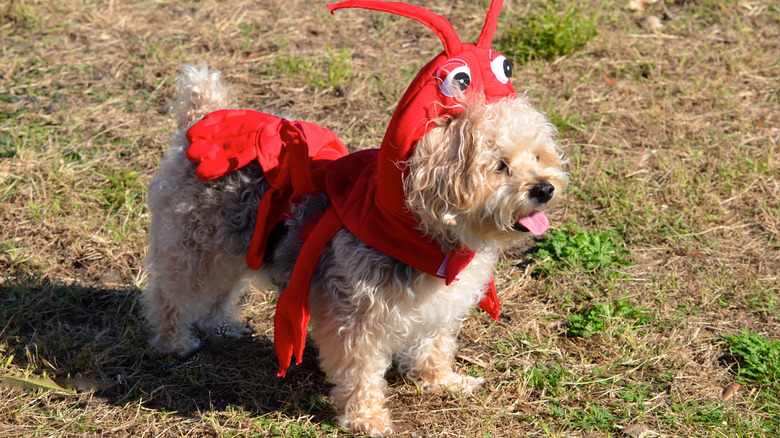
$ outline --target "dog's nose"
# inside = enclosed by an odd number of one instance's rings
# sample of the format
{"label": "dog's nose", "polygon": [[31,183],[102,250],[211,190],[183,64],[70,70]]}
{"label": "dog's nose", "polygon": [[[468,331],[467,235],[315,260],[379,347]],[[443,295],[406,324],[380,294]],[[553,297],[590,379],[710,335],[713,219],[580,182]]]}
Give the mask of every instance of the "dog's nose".
{"label": "dog's nose", "polygon": [[545,203],[551,199],[553,195],[555,189],[553,185],[549,183],[545,182],[537,184],[531,188],[529,195],[533,199],[540,203]]}

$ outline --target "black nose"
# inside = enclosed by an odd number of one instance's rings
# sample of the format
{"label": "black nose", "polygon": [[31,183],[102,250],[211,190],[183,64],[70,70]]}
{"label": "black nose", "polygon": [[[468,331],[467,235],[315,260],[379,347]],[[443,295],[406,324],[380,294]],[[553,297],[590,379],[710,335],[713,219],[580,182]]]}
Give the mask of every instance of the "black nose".
{"label": "black nose", "polygon": [[531,188],[529,195],[530,197],[540,203],[545,203],[551,199],[553,195],[555,189],[553,185],[545,182],[537,184]]}

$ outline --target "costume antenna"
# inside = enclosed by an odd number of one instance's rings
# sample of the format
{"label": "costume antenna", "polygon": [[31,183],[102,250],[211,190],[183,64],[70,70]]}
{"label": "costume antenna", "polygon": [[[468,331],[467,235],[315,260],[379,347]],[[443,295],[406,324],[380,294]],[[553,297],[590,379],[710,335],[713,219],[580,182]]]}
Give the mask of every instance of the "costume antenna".
{"label": "costume antenna", "polygon": [[477,43],[477,47],[481,49],[488,49],[492,46],[492,41],[497,25],[497,20],[502,8],[503,0],[492,0],[484,25]]}
{"label": "costume antenna", "polygon": [[[391,13],[397,15],[413,19],[425,25],[435,32],[443,43],[446,53],[448,57],[456,55],[462,51],[462,43],[451,23],[445,18],[439,15],[433,13],[421,7],[398,2],[367,0],[350,0],[342,2],[327,5],[332,14],[336,10],[344,8],[359,8]],[[492,30],[489,35],[492,39]],[[504,0],[499,0],[500,4]],[[495,17],[493,21],[495,24]]]}

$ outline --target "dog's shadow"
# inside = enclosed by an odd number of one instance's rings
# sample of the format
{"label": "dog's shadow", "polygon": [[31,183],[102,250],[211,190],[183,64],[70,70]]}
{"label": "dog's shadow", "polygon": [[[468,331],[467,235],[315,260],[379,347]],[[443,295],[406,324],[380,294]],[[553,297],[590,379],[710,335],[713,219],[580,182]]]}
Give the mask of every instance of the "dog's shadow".
{"label": "dog's shadow", "polygon": [[154,353],[148,345],[148,334],[139,311],[138,289],[94,287],[35,279],[0,282],[0,296],[4,297],[0,312],[0,341],[9,347],[0,356],[4,361],[13,355],[12,363],[19,374],[29,370],[35,375],[45,372],[63,387],[80,392],[94,391],[94,395],[115,406],[141,403],[144,407],[186,416],[195,416],[211,411],[237,408],[254,415],[279,412],[295,418],[307,414],[314,422],[334,423],[335,414],[324,396],[329,390],[322,372],[318,369],[315,350],[307,346],[302,364],[293,366],[284,379],[276,376],[277,365],[273,340],[261,334],[239,340],[210,340],[198,354],[184,360]]}

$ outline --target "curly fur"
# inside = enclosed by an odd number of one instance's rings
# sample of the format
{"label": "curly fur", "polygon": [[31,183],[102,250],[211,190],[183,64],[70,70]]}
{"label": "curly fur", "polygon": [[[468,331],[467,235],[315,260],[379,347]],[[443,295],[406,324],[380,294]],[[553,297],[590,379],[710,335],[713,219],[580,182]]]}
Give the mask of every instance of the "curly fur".
{"label": "curly fur", "polygon": [[[419,141],[414,155],[406,164],[405,187],[408,207],[418,217],[421,228],[449,249],[462,243],[478,252],[473,262],[462,272],[460,280],[446,287],[444,280],[419,271],[365,245],[347,230],[341,230],[327,247],[313,279],[309,297],[312,314],[312,331],[326,377],[334,386],[331,396],[343,427],[378,437],[392,432],[390,414],[384,406],[385,381],[383,376],[395,356],[401,371],[430,391],[442,387],[457,391],[475,391],[483,385],[484,380],[456,374],[451,367],[460,325],[479,301],[502,250],[528,236],[514,227],[518,218],[556,203],[567,183],[563,155],[554,140],[555,131],[542,114],[533,109],[526,95],[492,104],[477,101],[467,105],[456,117],[437,121],[437,126]],[[144,311],[154,333],[153,345],[163,352],[185,355],[200,346],[198,331],[208,334],[228,323],[232,328],[227,335],[238,337],[250,332],[234,315],[237,280],[248,271],[245,261],[260,199],[268,187],[258,166],[250,165],[211,183],[197,180],[194,166],[186,158],[186,128],[206,113],[229,105],[218,73],[186,65],[179,80],[176,110],[180,126],[150,187],[149,205],[152,215],[146,264],[150,279],[142,297]],[[302,244],[299,231],[328,208],[328,198],[321,194],[308,197],[296,204],[258,274],[284,290]],[[541,204],[528,193],[539,182],[552,183],[555,196]]]}

